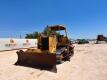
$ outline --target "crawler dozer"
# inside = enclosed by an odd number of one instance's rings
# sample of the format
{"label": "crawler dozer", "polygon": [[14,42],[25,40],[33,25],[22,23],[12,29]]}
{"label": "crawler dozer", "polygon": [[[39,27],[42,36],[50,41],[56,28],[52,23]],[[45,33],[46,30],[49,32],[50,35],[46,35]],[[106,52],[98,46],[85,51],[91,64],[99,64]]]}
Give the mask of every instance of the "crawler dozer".
{"label": "crawler dozer", "polygon": [[[56,63],[61,63],[67,60],[70,60],[70,58],[73,54],[74,52],[74,48],[71,42],[68,38],[67,36],[67,32],[65,27],[61,25],[56,25],[52,26],[49,26],[48,29],[49,29],[53,32],[48,35],[45,35],[43,32],[40,36],[39,38],[38,36],[38,48],[30,48],[25,51],[21,50],[17,51],[18,59],[19,60],[15,63],[20,65],[22,65],[20,64],[25,65],[37,66],[44,67],[51,67],[56,65]],[[65,35],[61,35],[57,36],[57,31],[61,31],[62,29],[65,33]]]}

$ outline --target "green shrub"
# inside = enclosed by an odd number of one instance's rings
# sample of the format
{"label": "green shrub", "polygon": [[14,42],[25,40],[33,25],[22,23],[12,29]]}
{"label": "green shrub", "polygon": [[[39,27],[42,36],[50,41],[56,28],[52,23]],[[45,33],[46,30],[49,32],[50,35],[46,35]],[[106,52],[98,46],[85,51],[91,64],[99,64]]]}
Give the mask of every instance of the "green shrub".
{"label": "green shrub", "polygon": [[78,39],[78,44],[88,44],[90,42],[88,40],[84,39]]}

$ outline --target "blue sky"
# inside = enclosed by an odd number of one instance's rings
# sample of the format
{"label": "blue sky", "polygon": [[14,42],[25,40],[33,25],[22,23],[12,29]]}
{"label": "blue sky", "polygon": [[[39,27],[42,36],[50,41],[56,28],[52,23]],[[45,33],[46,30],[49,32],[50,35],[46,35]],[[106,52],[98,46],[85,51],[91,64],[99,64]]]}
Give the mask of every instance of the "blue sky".
{"label": "blue sky", "polygon": [[20,35],[24,37],[26,33],[30,33],[36,31],[42,31],[46,25],[50,25],[59,24],[64,25],[67,27],[68,31],[68,35],[72,38],[76,39],[77,38],[96,38],[96,35],[99,34],[103,34],[107,36],[107,0],[0,0],[0,37],[6,37],[4,38],[13,37],[17,37],[18,39],[19,35]]}

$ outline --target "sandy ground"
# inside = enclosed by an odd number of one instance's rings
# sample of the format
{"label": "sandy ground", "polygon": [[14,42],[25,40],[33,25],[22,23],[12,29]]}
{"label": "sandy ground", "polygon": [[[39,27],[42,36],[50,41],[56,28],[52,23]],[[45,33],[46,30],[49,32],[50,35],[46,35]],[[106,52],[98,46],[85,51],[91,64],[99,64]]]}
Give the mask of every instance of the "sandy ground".
{"label": "sandy ground", "polygon": [[89,44],[91,45],[76,45],[75,48],[75,53],[73,57],[72,57],[70,62],[64,62],[63,64],[57,65],[57,73],[54,73],[49,71],[36,69],[34,68],[25,67],[21,66],[15,66],[14,64],[17,60],[17,58],[16,51],[0,52],[0,80],[107,80],[107,44],[101,44],[95,45]]}

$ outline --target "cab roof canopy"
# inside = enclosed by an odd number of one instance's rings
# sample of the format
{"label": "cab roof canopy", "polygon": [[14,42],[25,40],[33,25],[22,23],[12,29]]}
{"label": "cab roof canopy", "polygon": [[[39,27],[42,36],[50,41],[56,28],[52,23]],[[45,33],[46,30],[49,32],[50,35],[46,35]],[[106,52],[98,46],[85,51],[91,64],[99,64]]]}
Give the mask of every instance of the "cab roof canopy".
{"label": "cab roof canopy", "polygon": [[49,26],[49,28],[53,31],[65,30],[67,29],[63,26],[61,25],[55,25],[53,26]]}

